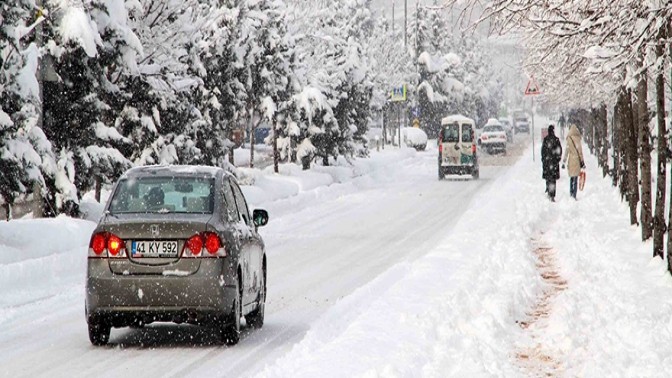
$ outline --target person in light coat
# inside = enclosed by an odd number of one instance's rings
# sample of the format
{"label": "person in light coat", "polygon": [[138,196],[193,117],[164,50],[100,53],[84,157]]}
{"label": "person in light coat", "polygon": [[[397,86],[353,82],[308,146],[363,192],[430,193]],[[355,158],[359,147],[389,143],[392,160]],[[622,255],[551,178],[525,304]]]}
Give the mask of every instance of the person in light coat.
{"label": "person in light coat", "polygon": [[566,140],[565,154],[564,155],[562,168],[564,169],[567,163],[568,176],[570,177],[570,194],[575,200],[577,195],[578,177],[585,166],[582,149],[581,135],[576,124],[571,124]]}

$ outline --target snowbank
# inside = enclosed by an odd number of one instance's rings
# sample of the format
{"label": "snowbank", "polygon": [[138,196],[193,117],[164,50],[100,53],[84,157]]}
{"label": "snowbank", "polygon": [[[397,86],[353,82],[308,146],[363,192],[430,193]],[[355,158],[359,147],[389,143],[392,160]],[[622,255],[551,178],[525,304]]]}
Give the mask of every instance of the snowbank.
{"label": "snowbank", "polygon": [[356,179],[374,175],[391,167],[403,160],[416,156],[416,150],[409,149],[389,149],[383,152],[372,152],[369,159],[359,159],[348,162],[341,158],[332,166],[314,166],[309,170],[305,171],[299,166],[295,164],[284,164],[280,165],[278,174],[274,174],[272,166],[262,169],[238,168],[239,182],[250,207],[275,207],[282,204],[278,201],[309,193],[319,195],[315,192],[323,188],[338,184],[351,183]]}
{"label": "snowbank", "polygon": [[6,288],[0,298],[0,309],[24,304],[61,293],[63,289],[74,284],[83,284],[85,277],[87,248],[95,223],[89,221],[72,219],[62,216],[54,219],[16,220],[0,223],[0,287]]}

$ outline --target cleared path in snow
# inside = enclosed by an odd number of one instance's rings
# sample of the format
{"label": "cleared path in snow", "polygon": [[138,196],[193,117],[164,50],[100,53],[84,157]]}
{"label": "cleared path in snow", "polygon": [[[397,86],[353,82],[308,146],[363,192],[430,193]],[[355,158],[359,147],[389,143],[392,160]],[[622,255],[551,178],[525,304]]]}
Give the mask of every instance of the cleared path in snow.
{"label": "cleared path in snow", "polygon": [[[430,150],[377,173],[375,179],[362,178],[361,182],[341,184],[315,190],[302,200],[299,211],[272,213],[271,223],[261,231],[267,245],[269,265],[267,319],[263,329],[256,331],[246,330],[240,344],[232,348],[217,345],[209,330],[195,327],[159,324],[140,329],[113,329],[110,347],[97,348],[90,345],[86,333],[83,304],[83,282],[64,287],[61,295],[12,309],[12,320],[4,324],[0,337],[0,376],[118,376],[127,374],[149,376],[245,376],[255,373],[291,349],[303,336],[312,322],[337,301],[399,262],[415,259],[435,247],[469,207],[474,194],[488,186],[492,179],[506,171],[506,167],[483,167],[480,181],[437,181],[436,150]],[[286,202],[277,208],[286,208]]]}
{"label": "cleared path in snow", "polygon": [[531,337],[533,344],[520,348],[516,354],[517,363],[532,377],[546,377],[563,375],[563,361],[543,343],[539,341],[540,337],[549,326],[548,320],[553,310],[555,300],[567,287],[567,282],[560,272],[556,256],[556,251],[545,242],[542,232],[539,237],[532,240],[533,252],[537,260],[536,266],[546,287],[534,306],[529,311],[525,320],[518,322],[521,328],[527,332]]}

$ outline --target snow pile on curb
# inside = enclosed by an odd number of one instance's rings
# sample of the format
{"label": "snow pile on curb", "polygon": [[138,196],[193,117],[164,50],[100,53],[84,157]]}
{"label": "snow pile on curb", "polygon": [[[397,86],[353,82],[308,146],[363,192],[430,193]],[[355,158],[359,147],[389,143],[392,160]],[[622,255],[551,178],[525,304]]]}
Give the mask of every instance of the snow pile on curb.
{"label": "snow pile on curb", "polygon": [[531,149],[521,161],[487,190],[477,196],[471,209],[448,235],[443,245],[417,261],[398,265],[338,303],[313,325],[304,338],[287,354],[260,373],[261,377],[363,376],[368,377],[423,376],[436,377],[511,376],[522,374],[512,354],[515,343],[526,337],[515,321],[523,318],[539,293],[542,285],[531,251],[530,237],[540,231],[537,226],[549,217],[550,207],[543,193],[540,171],[531,161]]}
{"label": "snow pile on curb", "polygon": [[82,285],[85,279],[86,257],[89,240],[92,232],[96,225],[92,222],[60,216],[54,219],[16,220],[0,223],[0,287],[13,289],[3,291],[0,297],[0,308],[27,303],[62,292],[64,288],[74,284]]}
{"label": "snow pile on curb", "polygon": [[301,167],[295,164],[286,164],[280,165],[278,174],[273,173],[273,166],[262,169],[238,168],[238,175],[242,190],[251,206],[264,206],[277,201],[297,196],[303,193],[337,184],[349,183],[356,179],[368,176],[369,179],[385,179],[386,168],[392,167],[402,160],[415,157],[417,153],[414,149],[407,148],[403,149],[395,149],[378,153],[374,151],[369,159],[357,159],[351,162],[347,162],[341,157],[334,166],[314,166],[309,170],[304,171]]}

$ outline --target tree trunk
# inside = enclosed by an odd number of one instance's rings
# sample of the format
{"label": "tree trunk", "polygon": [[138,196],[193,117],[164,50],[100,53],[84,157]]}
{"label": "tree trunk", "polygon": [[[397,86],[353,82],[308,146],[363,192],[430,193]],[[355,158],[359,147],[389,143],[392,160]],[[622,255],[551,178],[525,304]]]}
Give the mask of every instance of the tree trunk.
{"label": "tree trunk", "polygon": [[235,147],[233,146],[232,145],[229,149],[229,162],[230,164],[235,166],[234,157],[234,151]]}
{"label": "tree trunk", "polygon": [[623,172],[624,176],[621,179],[621,192],[628,201],[630,209],[630,220],[632,225],[637,224],[637,205],[639,200],[637,152],[637,133],[633,118],[631,99],[631,91],[622,88],[619,97],[619,107],[621,135],[622,146],[621,147],[625,162]]}
{"label": "tree trunk", "polygon": [[302,169],[304,170],[308,170],[310,169],[312,157],[309,155],[308,155],[301,158],[302,165]]}
{"label": "tree trunk", "polygon": [[102,181],[102,179],[98,176],[96,176],[95,179],[95,199],[99,204],[101,201]]}
{"label": "tree trunk", "polygon": [[296,137],[294,136],[290,136],[290,162],[293,163],[297,163],[297,144]]}
{"label": "tree trunk", "polygon": [[10,221],[12,218],[12,207],[10,203],[8,202],[6,202],[2,205],[5,207],[6,215],[6,221]]}
{"label": "tree trunk", "polygon": [[617,124],[619,136],[619,160],[620,164],[619,169],[619,187],[622,200],[627,199],[629,176],[629,160],[627,152],[628,151],[627,147],[628,129],[626,120],[627,106],[627,93],[623,87],[622,92],[619,96],[618,113],[618,124]]}
{"label": "tree trunk", "polygon": [[603,104],[598,111],[598,121],[601,132],[602,142],[601,144],[600,159],[602,161],[603,177],[604,179],[609,173],[609,150],[608,127],[608,120],[607,107]]}
{"label": "tree trunk", "polygon": [[630,207],[630,217],[631,225],[638,225],[637,208],[640,198],[639,194],[638,165],[638,154],[637,127],[633,115],[632,93],[628,89],[626,97],[626,124],[628,132],[627,144],[628,170],[628,175],[627,196]]}
{"label": "tree trunk", "polygon": [[278,135],[276,127],[274,125],[273,132],[273,153],[274,167],[274,171],[275,173],[279,173],[279,161],[280,157],[278,149]]}
{"label": "tree trunk", "polygon": [[[656,102],[657,124],[657,158],[656,195],[655,210],[653,224],[653,257],[658,256],[664,260],[664,235],[667,229],[665,219],[666,181],[667,172],[666,165],[668,144],[667,139],[667,133],[665,119],[665,97],[664,74],[661,70],[656,76]],[[659,59],[663,55],[664,47],[660,45],[656,47],[656,54]],[[671,241],[668,233],[668,252],[669,250]]]}
{"label": "tree trunk", "polygon": [[619,185],[620,171],[620,146],[618,126],[618,118],[619,116],[618,105],[614,106],[612,121],[612,157],[613,161],[612,178],[612,184],[615,188]]}
{"label": "tree trunk", "polygon": [[651,188],[651,152],[649,122],[648,109],[648,87],[646,71],[644,71],[641,76],[637,86],[637,100],[639,132],[640,167],[641,181],[641,210],[640,215],[642,230],[642,240],[645,241],[652,237],[653,227]]}
{"label": "tree trunk", "polygon": [[254,154],[255,134],[255,127],[251,123],[250,128],[250,133],[249,137],[250,147],[250,161],[249,166],[250,168],[254,168]]}

